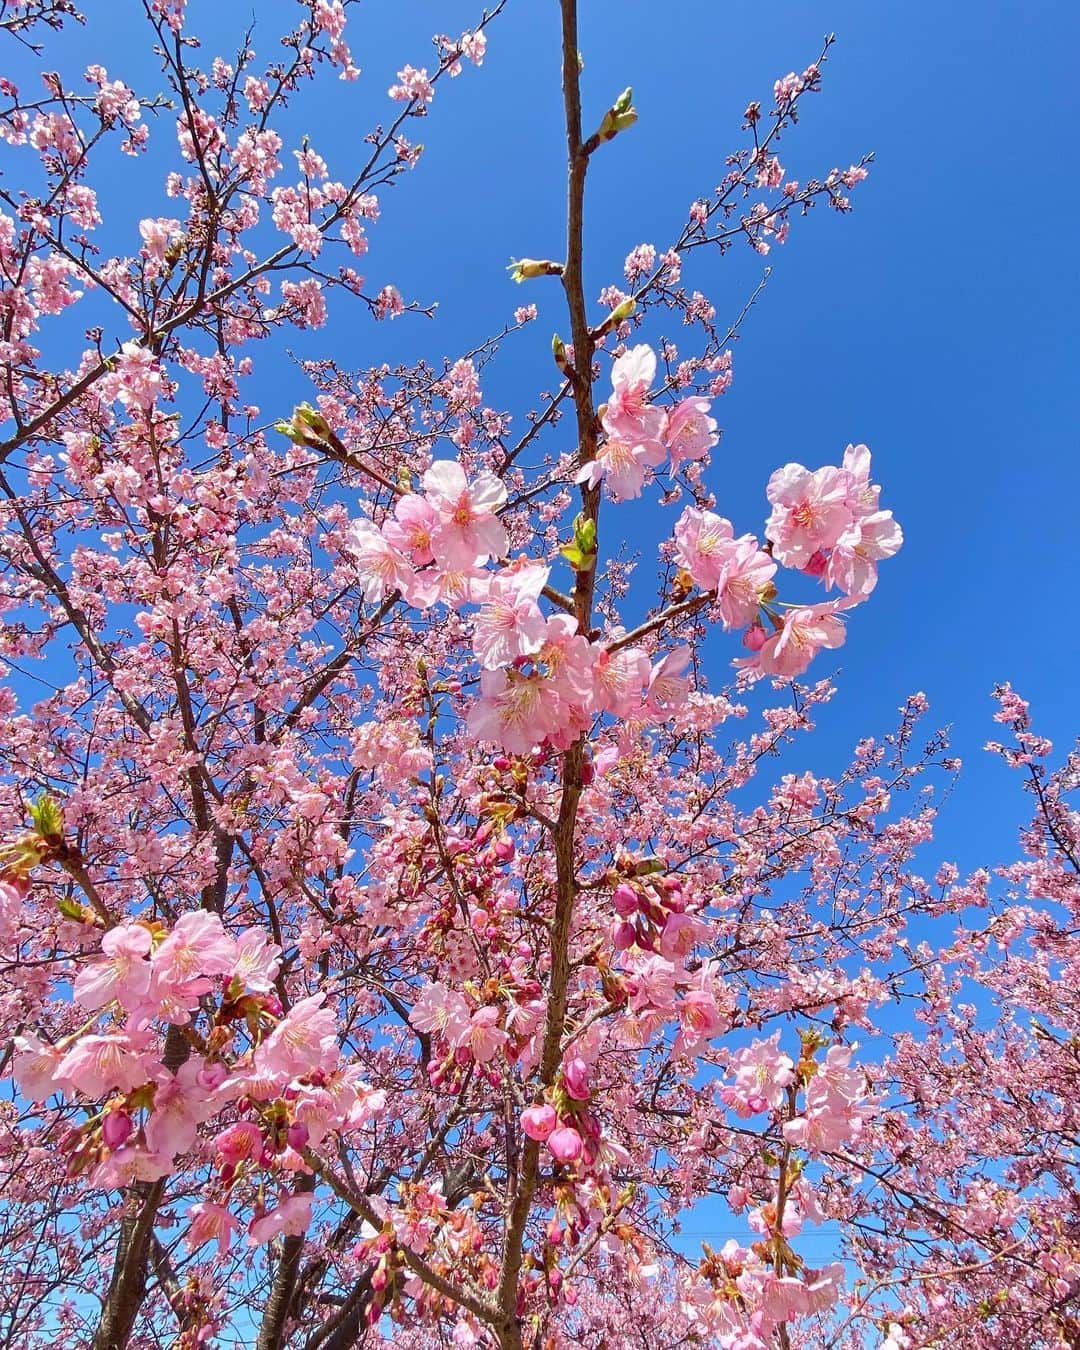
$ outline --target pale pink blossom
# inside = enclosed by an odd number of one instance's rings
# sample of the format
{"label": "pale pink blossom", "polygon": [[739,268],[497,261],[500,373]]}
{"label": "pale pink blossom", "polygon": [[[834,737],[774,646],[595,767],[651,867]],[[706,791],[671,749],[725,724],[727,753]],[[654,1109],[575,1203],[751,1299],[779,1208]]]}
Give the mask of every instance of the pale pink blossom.
{"label": "pale pink blossom", "polygon": [[707,592],[717,588],[723,570],[734,549],[735,544],[733,527],[730,521],[710,511],[688,506],[675,524],[674,531],[676,560],[698,587]]}
{"label": "pale pink blossom", "polygon": [[661,438],[670,456],[672,470],[676,471],[684,461],[701,460],[719,440],[716,420],[709,416],[711,401],[703,397],[693,396],[684,399],[667,413]]}
{"label": "pale pink blossom", "polygon": [[692,680],[683,674],[691,659],[691,649],[687,646],[681,646],[666,655],[651,668],[645,700],[645,708],[655,718],[665,718],[686,702]]}
{"label": "pale pink blossom", "polygon": [[615,652],[601,651],[597,662],[595,674],[595,697],[598,708],[623,719],[640,708],[642,688],[648,681],[651,673],[648,657],[640,648],[628,647]]}
{"label": "pale pink blossom", "polygon": [[499,1027],[499,1009],[493,1006],[484,1006],[473,1013],[463,1036],[457,1043],[467,1046],[472,1057],[477,1063],[488,1063],[493,1059],[507,1039],[507,1033]]}
{"label": "pale pink blossom", "polygon": [[631,500],[640,496],[651,469],[661,464],[666,456],[663,447],[655,440],[631,442],[609,434],[598,447],[593,458],[582,466],[575,476],[575,481],[595,487],[604,480],[613,499],[617,501]]}
{"label": "pale pink blossom", "polygon": [[813,472],[796,463],[790,463],[772,473],[766,495],[774,508],[766,525],[766,537],[772,542],[774,556],[787,567],[803,568],[817,551],[833,548],[854,517],[848,500],[852,487],[851,477],[843,470],[833,466],[825,466]]}
{"label": "pale pink blossom", "polygon": [[219,916],[206,910],[196,910],[183,915],[153,955],[152,960],[154,973],[159,981],[177,985],[187,984],[198,976],[230,975],[237,959],[237,944],[225,931]]}
{"label": "pale pink blossom", "polygon": [[296,1002],[256,1051],[255,1064],[260,1071],[276,1077],[292,1078],[302,1075],[318,1067],[332,1069],[339,1058],[335,1018],[332,1008],[324,1006],[324,995],[319,993]]}
{"label": "pale pink blossom", "polygon": [[803,673],[820,650],[837,648],[844,644],[846,633],[839,611],[850,602],[832,601],[816,605],[792,609],[784,615],[781,628],[770,635],[750,657],[738,659],[734,664],[752,678],[768,675],[790,678]]}
{"label": "pale pink blossom", "polygon": [[539,651],[546,638],[547,622],[537,602],[549,576],[549,568],[534,564],[500,571],[491,578],[485,600],[473,622],[473,647],[480,664],[488,670],[506,664],[519,657],[531,655]]}
{"label": "pale pink blossom", "polygon": [[382,533],[386,540],[418,566],[433,562],[432,535],[438,521],[436,510],[428,499],[418,493],[406,493],[398,498],[394,508],[394,515],[383,524]]}
{"label": "pale pink blossom", "polygon": [[478,740],[492,742],[515,754],[525,754],[559,729],[560,713],[558,694],[548,679],[539,673],[526,674],[513,669],[482,670],[480,679],[481,697],[468,709],[467,722],[469,734]]}
{"label": "pale pink blossom", "polygon": [[631,447],[654,443],[662,460],[665,452],[660,440],[667,414],[663,409],[649,403],[649,394],[656,372],[656,356],[651,348],[643,344],[631,348],[614,362],[611,373],[613,389],[602,418],[604,432],[610,440],[622,442]]}
{"label": "pale pink blossom", "polygon": [[99,1099],[109,1090],[129,1092],[146,1083],[150,1075],[140,1053],[146,1046],[134,1044],[131,1036],[123,1034],[95,1035],[81,1036],[64,1055],[57,1066],[56,1077],[69,1081],[78,1092],[91,1099]]}
{"label": "pale pink blossom", "polygon": [[101,943],[104,959],[96,961],[81,971],[73,982],[72,993],[75,1000],[87,1009],[97,1009],[115,999],[126,1009],[133,1007],[146,993],[150,985],[151,967],[146,959],[151,949],[151,935],[147,928],[139,924],[124,924],[113,928],[104,935]]}
{"label": "pale pink blossom", "polygon": [[795,1080],[794,1064],[790,1057],[779,1048],[779,1031],[766,1041],[757,1041],[733,1054],[728,1065],[734,1072],[734,1083],[721,1089],[720,1098],[741,1117],[776,1108],[784,1098],[786,1088]]}
{"label": "pale pink blossom", "polygon": [[482,471],[469,483],[461,465],[454,461],[437,461],[424,473],[423,482],[425,494],[437,517],[430,539],[431,551],[438,565],[445,570],[459,570],[473,567],[491,558],[502,556],[506,549],[506,531],[495,513],[507,500],[507,491],[504,484],[490,472]]}
{"label": "pale pink blossom", "polygon": [[276,1207],[249,1224],[248,1243],[253,1247],[267,1243],[280,1235],[291,1236],[302,1236],[310,1225],[313,1196],[309,1194],[293,1194],[282,1200]]}
{"label": "pale pink blossom", "polygon": [[460,993],[449,989],[441,983],[436,982],[426,985],[413,1006],[409,1019],[412,1026],[421,1032],[439,1034],[451,1045],[459,1043],[468,1033],[471,1021],[471,1015],[468,1003]]}
{"label": "pale pink blossom", "polygon": [[409,561],[369,519],[358,519],[349,527],[348,550],[355,560],[357,573],[365,601],[370,604],[378,603],[386,594],[395,590],[402,591],[408,589],[415,573]]}
{"label": "pale pink blossom", "polygon": [[761,603],[772,591],[777,565],[769,555],[759,548],[757,539],[751,535],[745,535],[734,541],[717,581],[717,605],[725,628],[740,627],[755,621]]}

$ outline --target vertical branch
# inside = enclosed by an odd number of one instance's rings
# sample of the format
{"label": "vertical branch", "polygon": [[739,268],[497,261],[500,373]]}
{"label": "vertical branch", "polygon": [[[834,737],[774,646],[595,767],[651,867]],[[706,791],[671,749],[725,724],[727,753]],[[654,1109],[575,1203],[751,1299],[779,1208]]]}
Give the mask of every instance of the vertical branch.
{"label": "vertical branch", "polygon": [[[573,346],[573,388],[580,459],[583,464],[595,457],[598,435],[598,420],[592,394],[592,360],[594,345],[589,332],[583,283],[584,193],[589,157],[582,135],[580,73],[576,0],[559,0],[561,13],[563,97],[568,161],[566,258],[562,277],[569,313]],[[540,1079],[545,1089],[554,1083],[559,1067],[570,980],[570,939],[576,890],[575,835],[581,791],[585,741],[584,734],[563,754],[560,808],[553,835],[556,870],[556,894],[550,941],[550,961],[547,1014],[540,1063]],[[497,1329],[503,1350],[520,1350],[522,1339],[517,1303],[525,1231],[539,1177],[540,1144],[526,1137],[521,1151],[520,1178],[508,1214],[498,1295],[502,1323]],[[596,557],[589,566],[577,573],[573,601],[579,632],[587,635],[591,628],[596,575]],[[599,517],[600,488],[581,485],[582,515],[595,523]]]}

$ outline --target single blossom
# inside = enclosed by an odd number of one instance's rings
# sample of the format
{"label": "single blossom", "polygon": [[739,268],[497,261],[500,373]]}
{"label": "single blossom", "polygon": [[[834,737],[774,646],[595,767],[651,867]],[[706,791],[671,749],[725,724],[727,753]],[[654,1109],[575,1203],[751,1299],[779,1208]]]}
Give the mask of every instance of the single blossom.
{"label": "single blossom", "polygon": [[803,569],[816,552],[833,547],[851,523],[853,515],[849,499],[853,483],[848,472],[833,466],[825,466],[813,472],[796,463],[790,463],[772,473],[767,489],[767,496],[773,508],[765,529],[766,536],[772,543],[774,556],[786,566]]}
{"label": "single blossom", "polygon": [[670,457],[672,470],[676,471],[684,461],[694,461],[702,459],[719,441],[717,421],[710,416],[711,400],[697,396],[692,396],[682,400],[667,413],[661,437]]}
{"label": "single blossom", "polygon": [[424,492],[436,516],[430,538],[430,549],[439,568],[454,571],[463,570],[503,555],[506,549],[506,530],[495,513],[507,500],[506,486],[490,472],[482,471],[469,483],[461,465],[453,461],[437,461],[423,475]]}
{"label": "single blossom", "polygon": [[115,999],[125,1008],[130,1009],[148,992],[151,976],[151,967],[147,959],[151,946],[151,935],[147,928],[139,924],[122,924],[108,931],[101,940],[103,959],[94,962],[79,973],[73,983],[72,992],[75,1001],[88,1009],[97,1009]]}
{"label": "single blossom", "polygon": [[533,655],[542,647],[547,635],[547,622],[537,602],[550,574],[547,567],[532,564],[512,569],[504,569],[491,578],[486,597],[473,623],[473,648],[482,666],[491,669],[507,664],[519,657]]}

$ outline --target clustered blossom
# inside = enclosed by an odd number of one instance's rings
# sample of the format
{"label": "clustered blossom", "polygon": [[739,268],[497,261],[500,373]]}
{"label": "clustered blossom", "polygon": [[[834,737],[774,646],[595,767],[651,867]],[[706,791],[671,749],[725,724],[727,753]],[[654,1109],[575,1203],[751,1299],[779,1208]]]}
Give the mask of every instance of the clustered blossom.
{"label": "clustered blossom", "polygon": [[[756,708],[742,682],[713,693],[709,641],[742,640],[745,677],[796,678],[845,638],[845,622],[902,540],[858,445],[836,466],[776,470],[764,529],[742,533],[709,470],[733,363],[713,299],[687,282],[697,247],[740,237],[765,252],[818,197],[845,211],[863,164],[796,183],[776,154],[820,68],[778,81],[775,107],[747,109],[748,140],[668,244],[639,244],[600,292],[585,354],[556,341],[527,408],[491,407],[480,386],[492,359],[527,352],[536,304],[441,368],[379,353],[357,371],[336,351],[299,362],[314,397],[271,431],[249,381],[274,338],[327,323],[338,300],[377,320],[420,308],[378,269],[378,193],[417,163],[423,147],[400,134],[406,118],[429,116],[436,82],[484,60],[495,3],[461,36],[437,35],[435,65],[400,70],[389,125],[356,130],[359,153],[337,181],[293,105],[320,72],[357,79],[344,34],[356,0],[303,0],[285,45],[241,36],[226,60],[200,48],[180,0],[144,6],[164,96],[144,98],[95,63],[68,82],[48,62],[28,93],[1,77],[0,138],[26,164],[25,190],[0,217],[4,446],[0,500],[0,942],[3,1067],[0,1324],[23,1347],[248,1344],[534,1345],[701,1345],[733,1350],[828,1344],[1053,1346],[1075,1343],[1080,1251],[1075,1219],[1080,819],[1070,805],[1078,764],[1051,773],[1024,700],[1003,688],[998,716],[1014,734],[993,749],[1028,778],[1038,809],[1021,860],[994,873],[912,863],[934,833],[927,776],[954,768],[939,734],[917,748],[924,696],[908,699],[893,737],[858,740],[851,763],[831,779],[808,771],[796,746],[834,690],[824,679]],[[110,137],[122,152],[162,157],[165,208],[136,192],[125,220],[90,165]],[[739,1237],[694,1257],[671,1233],[701,1202],[724,1198]],[[672,535],[642,568],[630,500],[654,489]],[[813,1224],[857,1240],[861,1283],[802,1249]],[[590,307],[563,262],[522,257],[512,278]],[[636,120],[629,88],[593,121],[590,155]],[[36,0],[11,21],[20,33],[73,19],[69,0]],[[964,996],[986,989],[1001,1011],[994,1039]],[[607,401],[579,369],[611,354]],[[918,1006],[910,1027],[879,1008]]]}
{"label": "clustered blossom", "polygon": [[618,501],[639,497],[651,472],[670,459],[673,473],[685,462],[705,460],[718,439],[717,424],[709,415],[710,401],[700,397],[689,397],[668,409],[652,402],[651,388],[656,376],[656,355],[648,345],[638,345],[619,356],[612,366],[612,393],[601,418],[605,437],[592,460],[581,466],[576,480],[595,488],[603,480],[613,498]]}

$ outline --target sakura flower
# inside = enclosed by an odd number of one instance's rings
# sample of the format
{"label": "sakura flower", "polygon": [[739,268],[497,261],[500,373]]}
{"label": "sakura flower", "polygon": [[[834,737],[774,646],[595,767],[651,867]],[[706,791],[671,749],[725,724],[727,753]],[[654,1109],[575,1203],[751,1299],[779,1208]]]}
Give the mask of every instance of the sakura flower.
{"label": "sakura flower", "polygon": [[665,452],[659,442],[667,415],[663,409],[649,404],[648,395],[656,373],[656,355],[649,346],[642,344],[632,348],[617,359],[612,368],[613,391],[603,415],[603,428],[609,439],[622,442],[631,447],[655,443],[661,461]]}
{"label": "sakura flower", "polygon": [[790,1057],[779,1049],[779,1031],[767,1041],[757,1041],[732,1055],[730,1064],[734,1071],[734,1084],[721,1089],[720,1098],[742,1118],[778,1106],[783,1098],[785,1089],[795,1080],[794,1065]]}
{"label": "sakura flower", "polygon": [[689,1053],[695,1053],[703,1042],[723,1033],[729,1024],[722,1015],[712,993],[703,989],[690,989],[680,1002],[678,1008],[680,1027],[677,1049]]}
{"label": "sakura flower", "polygon": [[393,517],[387,520],[382,527],[382,533],[385,539],[419,567],[434,561],[431,546],[432,535],[438,520],[435,508],[425,497],[415,493],[408,493],[399,497],[395,505]]}
{"label": "sakura flower", "polygon": [[557,614],[545,620],[544,640],[534,659],[545,666],[550,681],[558,693],[560,701],[567,704],[591,705],[594,692],[596,659],[599,650],[578,632],[576,619],[570,614]]}
{"label": "sakura flower", "polygon": [[239,1223],[226,1207],[211,1202],[204,1202],[193,1205],[188,1211],[189,1227],[185,1239],[186,1244],[193,1252],[208,1242],[216,1241],[218,1258],[225,1256],[230,1248],[233,1235],[239,1228]]}
{"label": "sakura flower", "polygon": [[667,413],[661,438],[670,456],[672,471],[677,470],[682,462],[702,459],[718,441],[717,423],[709,414],[711,403],[709,399],[694,396],[684,399]]}
{"label": "sakura flower", "polygon": [[359,519],[350,526],[348,549],[356,561],[356,568],[365,601],[370,604],[377,603],[388,593],[396,589],[405,592],[413,579],[414,571],[405,555],[396,548],[370,520]]}
{"label": "sakura flower", "polygon": [[130,1009],[148,991],[152,969],[146,959],[151,947],[151,936],[148,929],[138,924],[125,924],[112,929],[103,936],[101,944],[105,959],[96,961],[81,971],[72,984],[73,998],[85,1008],[93,1010],[101,1007],[115,999],[126,1009]]}
{"label": "sakura flower", "polygon": [[256,1051],[255,1064],[259,1070],[278,1077],[289,1078],[299,1076],[316,1068],[331,1069],[337,1061],[338,1051],[335,1019],[332,1009],[324,1006],[324,995],[320,993],[296,1002]]}
{"label": "sakura flower", "polygon": [[516,670],[502,669],[481,671],[481,698],[470,708],[467,718],[468,732],[477,740],[493,742],[513,754],[525,754],[559,728],[559,706],[557,693],[545,677],[537,673],[527,675]]}
{"label": "sakura flower", "polygon": [[757,539],[750,535],[745,535],[734,541],[717,581],[717,605],[725,628],[739,627],[752,622],[757,616],[760,604],[768,595],[773,594],[772,581],[778,566],[769,555],[759,548]]}
{"label": "sakura flower", "polygon": [[68,1050],[57,1066],[57,1078],[69,1080],[73,1087],[83,1095],[91,1099],[100,1099],[107,1091],[116,1090],[127,1093],[147,1082],[149,1074],[138,1052],[143,1046],[134,1044],[132,1037],[122,1034],[106,1035],[84,1035]]}
{"label": "sakura flower", "polygon": [[27,1033],[14,1037],[14,1057],[12,1075],[21,1093],[31,1101],[42,1102],[66,1085],[59,1080],[59,1065],[64,1056],[63,1049],[47,1044],[32,1034]]}
{"label": "sakura flower", "polygon": [[682,646],[667,654],[662,660],[652,667],[645,700],[645,707],[654,717],[661,718],[669,716],[673,710],[685,703],[692,680],[682,674],[692,658],[689,646]]}
{"label": "sakura flower", "polygon": [[478,1063],[488,1063],[493,1059],[507,1039],[507,1033],[498,1026],[499,1010],[492,1006],[486,1006],[474,1012],[461,1038],[457,1043],[467,1046],[472,1057]]}
{"label": "sakura flower", "polygon": [[639,707],[642,687],[650,678],[650,666],[647,655],[639,648],[629,647],[613,652],[602,650],[598,658],[595,675],[595,696],[597,707],[620,718],[626,718]]}
{"label": "sakura flower", "polygon": [[734,664],[753,678],[768,674],[791,678],[805,671],[816,654],[823,648],[835,649],[843,645],[846,636],[843,623],[838,611],[850,602],[833,601],[791,610],[784,616],[781,628],[765,639],[752,656],[737,660]]}
{"label": "sakura flower", "polygon": [[197,976],[222,975],[231,973],[237,958],[236,942],[225,932],[219,915],[203,910],[197,910],[183,915],[152,957],[153,968],[158,980],[181,985]]}
{"label": "sakura flower", "polygon": [[513,569],[504,569],[491,578],[486,598],[473,623],[473,646],[481,665],[488,669],[507,664],[518,657],[535,654],[544,643],[547,631],[547,621],[536,603],[548,579],[549,568],[537,565],[527,565]]}
{"label": "sakura flower", "polygon": [[237,955],[232,975],[242,983],[247,990],[258,993],[265,993],[271,990],[279,968],[278,958],[281,954],[280,948],[268,941],[265,933],[258,929],[252,928],[245,931],[236,942]]}
{"label": "sakura flower", "polygon": [[545,1142],[556,1128],[558,1118],[553,1107],[548,1104],[541,1104],[526,1108],[521,1117],[523,1131],[528,1137],[541,1142]]}
{"label": "sakura flower", "polygon": [[707,592],[717,588],[724,567],[734,549],[734,531],[730,521],[710,511],[687,506],[674,527],[677,561],[698,587]]}
{"label": "sakura flower", "polygon": [[455,570],[469,568],[490,558],[502,556],[506,549],[506,531],[494,512],[508,499],[505,484],[489,472],[480,472],[470,484],[461,465],[453,461],[437,461],[424,473],[423,480],[425,494],[437,516],[430,542],[432,554],[441,568]]}
{"label": "sakura flower", "polygon": [[280,1235],[301,1236],[310,1225],[313,1196],[309,1194],[293,1194],[282,1200],[277,1207],[251,1222],[249,1226],[248,1241],[252,1247],[262,1245]]}
{"label": "sakura flower", "polygon": [[604,480],[612,497],[616,501],[632,500],[640,496],[648,475],[648,470],[661,464],[665,458],[663,448],[657,441],[627,441],[609,434],[597,449],[594,458],[582,466],[575,476],[575,481],[594,488]]}
{"label": "sakura flower", "polygon": [[467,1002],[461,994],[437,982],[426,986],[414,1005],[409,1018],[411,1025],[421,1032],[440,1034],[451,1044],[460,1043],[461,1039],[468,1034],[471,1018],[470,1010]]}
{"label": "sakura flower", "polygon": [[852,485],[851,477],[843,470],[833,466],[825,466],[813,472],[796,463],[789,463],[772,474],[767,489],[767,496],[773,507],[764,533],[772,543],[774,556],[786,566],[803,569],[816,552],[833,547],[854,517],[849,501]]}
{"label": "sakura flower", "polygon": [[863,599],[873,591],[877,581],[877,563],[896,554],[904,542],[902,530],[890,511],[880,511],[861,517],[842,534],[831,551],[823,574],[827,588],[837,587],[846,594]]}
{"label": "sakura flower", "polygon": [[221,1109],[222,1101],[209,1094],[200,1082],[201,1060],[189,1059],[173,1074],[163,1068],[157,1075],[152,1109],[144,1131],[149,1150],[163,1163],[170,1163],[178,1155],[187,1152],[195,1142],[199,1125],[213,1116]]}

